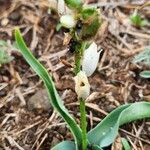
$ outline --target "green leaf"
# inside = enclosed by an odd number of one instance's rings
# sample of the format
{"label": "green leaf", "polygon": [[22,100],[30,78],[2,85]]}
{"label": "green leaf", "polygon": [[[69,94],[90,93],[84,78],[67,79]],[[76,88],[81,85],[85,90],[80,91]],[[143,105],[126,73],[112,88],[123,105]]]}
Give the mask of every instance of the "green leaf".
{"label": "green leaf", "polygon": [[68,8],[78,10],[79,11],[82,7],[82,1],[80,0],[64,0],[66,4],[68,7]]}
{"label": "green leaf", "polygon": [[150,78],[150,71],[142,71],[140,74],[141,77],[146,78]]}
{"label": "green leaf", "polygon": [[61,23],[58,23],[56,26],[56,30],[57,32],[60,31],[60,30],[62,27]]}
{"label": "green leaf", "polygon": [[136,13],[134,13],[131,17],[130,15],[130,19],[133,25],[137,27],[142,27],[146,25],[147,23],[147,21],[142,19],[140,15]]}
{"label": "green leaf", "polygon": [[[147,46],[144,50],[134,57],[136,58],[133,59],[133,63],[137,63],[142,62],[145,64],[150,66],[150,46]],[[141,77],[146,78],[150,78],[150,71],[144,70],[146,71],[142,71],[140,74]]]}
{"label": "green leaf", "polygon": [[12,59],[13,61],[13,57],[8,54],[8,49],[9,47],[7,42],[3,40],[0,40],[0,64],[4,64],[9,63]]}
{"label": "green leaf", "polygon": [[76,150],[75,143],[71,141],[64,141],[58,144],[54,147],[50,150]]}
{"label": "green leaf", "polygon": [[[60,143],[53,147],[51,150],[76,150],[75,145],[75,143],[71,141],[64,141]],[[95,145],[91,145],[90,147],[89,145],[89,149],[96,150],[102,150],[99,146]]]}
{"label": "green leaf", "polygon": [[103,121],[98,124],[95,128],[90,131],[89,130],[88,137],[89,143],[92,144],[98,145],[101,147],[105,147],[110,145],[115,139],[118,133],[119,126],[136,120],[150,117],[150,103],[146,102],[137,102],[139,103],[129,104],[123,105],[117,108],[113,111],[107,116],[105,117]]}
{"label": "green leaf", "polygon": [[95,150],[104,150],[97,145],[93,145],[91,146],[92,148],[90,149]]}
{"label": "green leaf", "polygon": [[134,57],[133,62],[133,63],[137,63],[142,62],[145,64],[150,65],[150,46],[147,46],[144,50]]}
{"label": "green leaf", "polygon": [[59,96],[51,77],[49,74],[40,62],[33,56],[31,52],[27,47],[23,39],[19,30],[20,29],[16,29],[15,32],[15,38],[18,46],[22,54],[28,63],[37,74],[43,81],[47,90],[49,96],[49,100],[51,104],[59,113],[68,125],[69,126],[72,133],[75,139],[75,143],[77,147],[77,150],[81,143],[82,138],[81,134],[81,130],[75,121],[72,117],[68,112],[64,105],[63,105],[62,101]]}
{"label": "green leaf", "polygon": [[122,140],[122,145],[123,143],[124,150],[131,150],[131,148],[128,142],[125,138],[120,139]]}
{"label": "green leaf", "polygon": [[7,42],[3,40],[0,40],[0,47],[7,47]]}
{"label": "green leaf", "polygon": [[0,46],[0,64],[4,64],[8,63],[13,60],[13,57],[9,55],[5,49],[2,49]]}

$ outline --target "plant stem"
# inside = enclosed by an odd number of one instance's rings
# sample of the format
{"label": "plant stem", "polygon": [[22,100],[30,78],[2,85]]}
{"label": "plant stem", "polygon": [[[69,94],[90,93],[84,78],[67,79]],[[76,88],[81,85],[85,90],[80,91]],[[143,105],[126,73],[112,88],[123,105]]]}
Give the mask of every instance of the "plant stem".
{"label": "plant stem", "polygon": [[[87,128],[86,130],[87,126],[86,115],[85,104],[85,100],[84,100],[81,98],[79,99],[80,103],[80,111],[81,117],[80,122],[82,133],[82,150],[87,150]],[[81,44],[79,48],[78,46],[75,52],[75,63],[74,72],[76,76],[79,71],[80,73],[81,68],[81,64],[84,51],[86,47],[87,42],[86,44],[86,42],[81,42]]]}
{"label": "plant stem", "polygon": [[81,116],[80,123],[82,131],[82,150],[87,150],[87,128],[86,130],[87,126],[86,116],[85,103],[85,99],[84,101],[81,97],[80,100],[80,112]]}
{"label": "plant stem", "polygon": [[80,73],[81,68],[81,63],[84,51],[87,43],[86,42],[82,42],[79,48],[78,46],[75,52],[75,63],[74,72],[76,76],[79,71]]}
{"label": "plant stem", "polygon": [[75,64],[74,71],[76,76],[79,71],[80,73],[81,61],[81,57],[80,52],[75,52]]}

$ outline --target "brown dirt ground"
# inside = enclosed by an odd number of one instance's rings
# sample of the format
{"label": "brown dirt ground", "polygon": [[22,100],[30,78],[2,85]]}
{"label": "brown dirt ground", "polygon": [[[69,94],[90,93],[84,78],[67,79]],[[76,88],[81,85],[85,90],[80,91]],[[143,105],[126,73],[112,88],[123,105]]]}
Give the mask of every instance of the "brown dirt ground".
{"label": "brown dirt ground", "polygon": [[[97,71],[89,79],[91,86],[91,94],[86,102],[87,108],[88,126],[88,130],[93,127],[110,112],[121,104],[145,100],[150,102],[150,80],[141,78],[138,73],[145,69],[150,69],[149,67],[142,64],[136,65],[132,63],[133,56],[142,50],[149,44],[150,34],[150,27],[147,26],[139,29],[130,24],[129,17],[137,7],[142,6],[146,1],[142,1],[134,0],[129,2],[121,1],[115,1],[109,2],[105,0],[99,1],[91,1],[91,4],[100,6],[103,20],[102,26],[95,40],[98,45],[104,50],[99,63]],[[47,102],[47,96],[44,89],[43,84],[25,61],[19,52],[13,50],[11,53],[14,58],[11,62],[0,67],[0,150],[48,150],[57,143],[65,139],[72,140],[71,134],[62,120]],[[66,59],[69,63],[73,64],[73,55],[68,52],[66,48],[62,46],[64,33],[62,31],[56,32],[55,28],[59,20],[59,16],[55,13],[48,14],[49,6],[53,4],[45,0],[41,1],[31,0],[0,0],[0,40],[6,40],[11,43],[14,42],[13,30],[16,25],[20,28],[28,45],[36,57],[40,60],[53,76],[57,88],[65,104],[69,111],[76,119],[79,123],[79,114],[77,98],[74,90],[74,86],[72,69],[61,63],[60,58]],[[134,150],[150,150],[150,119],[131,123],[120,128],[118,138],[114,144],[107,149],[121,150],[120,137],[124,137],[128,139]],[[145,7],[139,11],[143,18],[150,19],[150,7]]]}

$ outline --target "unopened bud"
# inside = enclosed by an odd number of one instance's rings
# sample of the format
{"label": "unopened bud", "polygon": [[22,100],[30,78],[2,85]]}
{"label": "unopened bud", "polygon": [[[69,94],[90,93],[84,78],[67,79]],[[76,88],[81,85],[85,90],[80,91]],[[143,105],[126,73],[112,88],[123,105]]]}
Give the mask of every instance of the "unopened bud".
{"label": "unopened bud", "polygon": [[76,26],[76,22],[75,18],[71,15],[63,15],[60,19],[60,23],[61,23],[63,27],[70,28],[72,28]]}

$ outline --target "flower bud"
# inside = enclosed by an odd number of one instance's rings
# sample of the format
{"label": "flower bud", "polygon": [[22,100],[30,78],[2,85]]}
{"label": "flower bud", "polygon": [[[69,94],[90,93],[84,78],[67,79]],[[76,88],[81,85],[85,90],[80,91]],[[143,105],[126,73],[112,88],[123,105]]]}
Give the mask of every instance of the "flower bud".
{"label": "flower bud", "polygon": [[98,50],[97,45],[93,42],[89,47],[89,48],[84,51],[84,53],[82,63],[82,69],[86,74],[88,77],[92,75],[96,69],[97,65],[99,60],[100,54],[101,51],[96,51]]}
{"label": "flower bud", "polygon": [[81,13],[83,26],[82,25],[82,29],[79,35],[80,38],[84,40],[88,40],[94,37],[97,33],[101,24],[101,20],[99,12],[98,13],[97,9],[93,8],[84,8]]}
{"label": "flower bud", "polygon": [[63,15],[60,19],[60,23],[61,23],[63,27],[70,28],[72,28],[76,26],[76,22],[75,18],[71,15]]}
{"label": "flower bud", "polygon": [[86,75],[85,72],[81,71],[74,77],[75,83],[75,90],[78,96],[78,98],[83,98],[84,100],[89,96],[90,92],[90,86]]}
{"label": "flower bud", "polygon": [[82,6],[82,1],[80,0],[64,0],[66,4],[68,7],[68,8],[76,10],[80,9]]}

